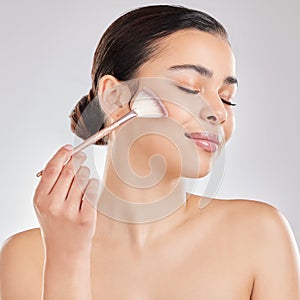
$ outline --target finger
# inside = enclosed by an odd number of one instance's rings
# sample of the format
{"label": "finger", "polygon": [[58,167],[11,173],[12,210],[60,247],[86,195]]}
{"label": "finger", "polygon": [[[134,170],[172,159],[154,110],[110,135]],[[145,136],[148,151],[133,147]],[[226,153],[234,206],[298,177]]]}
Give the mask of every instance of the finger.
{"label": "finger", "polygon": [[36,189],[36,194],[41,195],[47,195],[51,190],[54,184],[58,178],[62,168],[64,164],[71,155],[72,153],[71,148],[66,148],[66,146],[72,146],[70,145],[66,145],[62,147],[61,147],[50,160],[47,164],[43,171],[43,173],[39,183]]}
{"label": "finger", "polygon": [[72,182],[66,201],[67,206],[66,209],[70,210],[68,211],[73,211],[73,213],[77,212],[77,214],[80,210],[81,201],[89,181],[89,176],[90,172],[89,168],[85,166],[81,166],[75,176]]}
{"label": "finger", "polygon": [[86,156],[83,152],[79,152],[72,156],[68,163],[62,168],[58,178],[49,194],[50,194],[55,198],[59,199],[60,200],[65,200],[67,196],[74,177],[74,176],[80,167],[80,166],[86,158]]}
{"label": "finger", "polygon": [[97,179],[93,178],[91,179],[90,179],[85,191],[84,194],[80,209],[81,214],[86,216],[87,218],[90,215],[95,213],[95,209],[97,209],[97,207],[101,191],[101,187],[99,182]]}

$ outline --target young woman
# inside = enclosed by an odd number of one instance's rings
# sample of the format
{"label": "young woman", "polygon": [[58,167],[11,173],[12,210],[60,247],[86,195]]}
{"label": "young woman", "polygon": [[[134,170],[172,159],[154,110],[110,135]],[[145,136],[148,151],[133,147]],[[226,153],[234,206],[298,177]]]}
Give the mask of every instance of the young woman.
{"label": "young woman", "polygon": [[[81,165],[85,159],[84,153],[76,155],[64,166],[72,152],[70,147],[61,147],[46,165],[34,196],[34,205],[41,227],[16,234],[7,240],[1,251],[1,300],[28,299],[145,299],[300,300],[300,292],[298,250],[291,230],[285,218],[276,208],[263,202],[238,199],[230,200],[211,199],[202,210],[197,204],[206,198],[186,193],[178,183],[181,176],[200,178],[205,176],[210,172],[217,141],[210,141],[210,150],[203,143],[196,147],[192,134],[183,137],[175,144],[164,136],[150,132],[154,124],[169,124],[171,119],[176,129],[191,133],[200,133],[199,120],[206,121],[214,128],[221,128],[225,144],[235,131],[233,100],[237,87],[234,56],[225,30],[221,24],[205,13],[178,6],[159,5],[140,8],[125,14],[115,21],[103,35],[95,52],[92,70],[92,87],[88,95],[80,100],[71,114],[72,130],[84,139],[130,111],[130,102],[121,105],[103,97],[106,92],[126,81],[133,79],[154,78],[163,80],[170,79],[178,84],[181,95],[193,95],[196,104],[204,97],[211,109],[189,112],[175,103],[163,101],[168,113],[168,119],[142,121],[138,118],[118,129],[96,143],[109,145],[104,175],[104,186],[112,193],[125,201],[137,204],[146,204],[162,198],[172,192],[171,200],[182,204],[170,214],[151,222],[125,222],[104,214],[95,208],[99,195],[99,182],[90,176],[88,167]],[[146,188],[137,182],[133,185],[128,183],[123,175],[131,172],[118,159],[118,154],[127,153],[131,168],[140,176],[149,175],[149,162],[155,153],[164,158],[164,176],[157,184]],[[142,125],[143,131],[150,133],[137,138],[130,146],[125,142]],[[198,164],[190,164],[190,160],[182,159],[181,154],[188,154],[192,146]],[[88,117],[83,117],[83,112],[96,96],[100,101],[95,101]],[[134,219],[136,211],[127,206],[127,215]],[[159,175],[162,170],[159,165],[151,169]],[[108,200],[112,212],[120,209]],[[114,105],[119,109],[112,111],[107,108]],[[108,197],[101,193],[100,202]]]}

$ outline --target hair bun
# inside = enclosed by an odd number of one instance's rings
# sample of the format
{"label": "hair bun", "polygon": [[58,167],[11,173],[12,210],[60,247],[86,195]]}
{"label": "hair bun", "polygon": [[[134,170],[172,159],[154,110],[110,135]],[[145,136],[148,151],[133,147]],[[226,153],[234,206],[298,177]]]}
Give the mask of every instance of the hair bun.
{"label": "hair bun", "polygon": [[[72,111],[69,117],[71,118],[71,128],[72,132],[76,134],[79,137],[83,139],[87,139],[95,133],[105,127],[105,114],[101,108],[99,102],[98,97],[94,95],[93,89],[91,89],[88,95],[82,97],[76,105]],[[107,145],[108,136],[106,136],[96,142],[95,145]]]}

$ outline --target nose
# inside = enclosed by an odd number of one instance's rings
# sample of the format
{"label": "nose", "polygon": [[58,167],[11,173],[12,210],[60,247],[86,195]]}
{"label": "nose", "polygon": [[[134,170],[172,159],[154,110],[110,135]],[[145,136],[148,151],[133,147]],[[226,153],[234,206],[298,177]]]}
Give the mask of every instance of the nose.
{"label": "nose", "polygon": [[206,122],[209,122],[214,125],[219,125],[225,122],[227,118],[227,112],[222,102],[219,97],[219,96],[212,98],[211,96],[208,101],[206,97],[204,102],[203,100],[203,104],[200,110],[200,118]]}

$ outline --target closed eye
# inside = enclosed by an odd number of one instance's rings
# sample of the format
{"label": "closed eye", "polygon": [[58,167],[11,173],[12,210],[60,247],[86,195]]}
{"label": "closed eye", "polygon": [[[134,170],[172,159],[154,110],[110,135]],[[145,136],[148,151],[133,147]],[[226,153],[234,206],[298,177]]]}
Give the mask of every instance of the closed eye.
{"label": "closed eye", "polygon": [[230,102],[225,100],[221,98],[222,102],[224,102],[224,103],[232,106],[236,106],[238,104]]}
{"label": "closed eye", "polygon": [[198,90],[191,89],[178,85],[176,85],[179,89],[185,92],[192,94],[198,94],[201,92]]}
{"label": "closed eye", "polygon": [[[198,94],[201,92],[198,90],[191,89],[178,85],[176,85],[179,89],[187,93],[194,94]],[[234,106],[238,105],[235,103],[233,103],[221,98],[222,102],[223,102],[228,105]]]}

